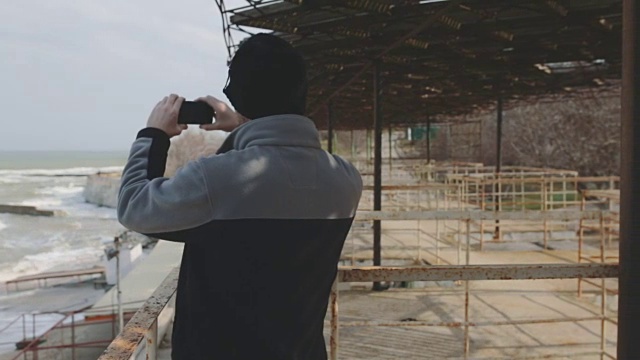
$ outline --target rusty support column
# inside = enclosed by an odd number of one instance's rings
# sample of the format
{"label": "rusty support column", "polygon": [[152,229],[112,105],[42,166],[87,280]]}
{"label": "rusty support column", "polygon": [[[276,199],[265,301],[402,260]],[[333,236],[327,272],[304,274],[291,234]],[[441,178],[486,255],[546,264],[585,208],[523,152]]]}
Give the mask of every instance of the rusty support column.
{"label": "rusty support column", "polygon": [[72,360],[76,360],[76,355],[75,336],[75,312],[71,312],[71,344]]}
{"label": "rusty support column", "polygon": [[484,125],[482,118],[479,123],[479,140],[477,156],[475,161],[480,162],[484,162],[483,155],[482,157],[483,151],[483,129],[484,131],[483,123]]}
{"label": "rusty support column", "polygon": [[329,102],[327,106],[327,116],[328,134],[327,151],[332,154],[333,154],[333,138],[334,134],[333,129],[333,106],[332,102]]}
{"label": "rusty support column", "polygon": [[351,152],[351,161],[354,161],[356,157],[356,151],[354,137],[354,131],[352,128],[350,134]]}
{"label": "rusty support column", "polygon": [[[381,102],[380,65],[377,61],[374,66],[373,77],[373,92],[374,143],[374,211],[381,211],[381,191],[382,181],[381,177],[382,163],[382,121]],[[373,225],[374,235],[373,263],[376,267],[381,265],[381,224],[380,220],[375,220]],[[382,285],[378,282],[374,282],[373,290],[382,290]]]}
{"label": "rusty support column", "polygon": [[388,131],[388,147],[389,147],[388,151],[389,171],[389,175],[391,176],[393,175],[392,168],[392,127],[391,122],[389,122]]}
{"label": "rusty support column", "polygon": [[427,157],[427,161],[430,162],[431,160],[431,143],[430,139],[431,127],[431,118],[428,114],[427,116],[426,135],[426,145]]}
{"label": "rusty support column", "polygon": [[330,313],[331,311],[330,320],[331,327],[330,332],[330,353],[329,360],[337,360],[338,356],[339,338],[339,328],[338,305],[338,298],[339,294],[338,289],[339,274],[334,281],[331,289],[330,298]]}
{"label": "rusty support column", "polygon": [[503,100],[502,96],[499,96],[497,102],[497,121],[496,144],[496,173],[500,173],[501,169],[502,159],[502,134],[503,112]]}
{"label": "rusty support column", "polygon": [[640,205],[640,144],[636,144],[636,139],[640,138],[640,69],[640,27],[637,23],[640,19],[640,4],[633,0],[623,0],[623,56],[622,89],[621,158],[621,172],[620,247],[619,303],[618,328],[618,340],[617,359],[629,359],[637,357],[640,352],[640,343],[637,338],[640,333],[640,273]]}
{"label": "rusty support column", "polygon": [[[500,192],[501,187],[500,182],[500,176],[502,160],[502,134],[503,112],[503,98],[499,94],[497,102],[497,120],[496,143],[496,183],[494,187],[494,190],[496,194],[494,197],[494,211],[500,211]],[[494,234],[494,239],[501,239],[500,232],[499,220],[494,221],[496,224]]]}
{"label": "rusty support column", "polygon": [[366,131],[366,156],[367,164],[369,164],[369,162],[371,159],[371,132],[369,128]]}

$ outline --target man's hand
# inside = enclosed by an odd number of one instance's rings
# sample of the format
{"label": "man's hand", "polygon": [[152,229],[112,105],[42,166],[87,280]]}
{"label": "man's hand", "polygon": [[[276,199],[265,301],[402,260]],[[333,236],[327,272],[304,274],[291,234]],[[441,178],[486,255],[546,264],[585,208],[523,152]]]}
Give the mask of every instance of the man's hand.
{"label": "man's hand", "polygon": [[212,124],[206,124],[200,125],[200,128],[206,130],[220,130],[230,132],[247,121],[247,119],[232,109],[224,102],[212,96],[207,96],[196,99],[196,101],[201,101],[206,103],[214,109],[215,113],[215,122]]}
{"label": "man's hand", "polygon": [[174,94],[169,95],[171,96],[166,97],[158,103],[152,111],[147,122],[147,127],[157,128],[165,132],[170,137],[179,135],[183,130],[187,129],[187,124],[178,124],[178,116],[180,108],[184,100],[184,98]]}

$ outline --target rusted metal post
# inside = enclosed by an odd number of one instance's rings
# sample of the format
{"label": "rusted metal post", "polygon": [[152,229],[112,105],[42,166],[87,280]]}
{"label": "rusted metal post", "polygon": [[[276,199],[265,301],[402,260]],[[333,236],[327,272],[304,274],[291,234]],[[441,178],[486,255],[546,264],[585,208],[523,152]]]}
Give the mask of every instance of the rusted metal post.
{"label": "rusted metal post", "polygon": [[[468,360],[469,354],[470,339],[469,336],[469,312],[470,290],[469,283],[468,279],[465,283],[465,310],[464,333],[464,358]],[[466,220],[466,258],[465,263],[467,266],[470,265],[470,225],[471,219]]]}
{"label": "rusted metal post", "polygon": [[[38,343],[36,339],[36,313],[32,313],[32,336],[33,334],[31,345],[33,346],[32,351],[32,360],[37,360],[39,356]],[[26,347],[29,348],[29,345]]]}
{"label": "rusted metal post", "polygon": [[356,150],[354,138],[354,132],[353,128],[350,132],[351,151],[351,159],[352,161],[355,159],[356,155]]}
{"label": "rusted metal post", "polygon": [[[486,198],[485,187],[486,189],[485,180],[481,179],[477,182],[479,182],[481,189],[481,210],[484,211],[486,210]],[[484,245],[485,221],[481,220],[480,223],[480,251],[483,251]]]}
{"label": "rusted metal post", "polygon": [[567,204],[567,183],[566,174],[563,174],[562,177],[562,199],[563,203],[561,207],[566,208]]}
{"label": "rusted metal post", "polygon": [[636,139],[640,138],[640,69],[640,41],[638,21],[640,17],[640,4],[633,0],[623,0],[623,60],[622,83],[622,115],[621,138],[621,175],[620,186],[621,190],[620,223],[620,258],[618,344],[617,355],[618,359],[631,359],[640,354],[640,343],[638,336],[640,329],[640,268],[640,181],[638,174],[640,170],[640,144],[636,144]]}
{"label": "rusted metal post", "polygon": [[332,286],[330,297],[330,305],[331,317],[330,321],[331,325],[330,334],[330,360],[337,360],[339,333],[338,305],[338,277],[336,277]]}
{"label": "rusted metal post", "polygon": [[426,129],[426,150],[427,160],[430,164],[431,158],[431,143],[430,139],[431,127],[431,118],[427,113],[427,119],[426,117],[427,122]]}
{"label": "rusted metal post", "polygon": [[480,119],[479,124],[479,141],[478,148],[476,161],[481,162],[485,162],[482,158],[483,150],[483,137],[484,123],[482,119]]}
{"label": "rusted metal post", "polygon": [[[609,216],[607,219],[607,225],[606,229],[607,235],[607,248],[611,248],[612,238],[612,228],[613,224],[612,220]],[[607,199],[607,210],[611,211],[611,210],[613,206],[613,200],[614,199],[611,198]]]}
{"label": "rusted metal post", "polygon": [[[607,293],[606,284],[606,280],[604,277],[601,281],[601,298],[601,326],[600,330],[601,334],[600,351],[601,351],[600,358],[602,360],[604,359],[606,351],[606,299]],[[605,251],[605,218],[603,213],[600,218],[600,261],[604,264],[606,260]]]}
{"label": "rusted metal post", "polygon": [[120,245],[121,245],[119,237],[115,237],[114,241],[116,252],[116,293],[117,297],[118,319],[119,323],[118,332],[122,332],[124,325],[124,318],[122,302],[122,293],[120,284],[121,280],[120,275]]}
{"label": "rusted metal post", "polygon": [[[499,189],[500,185],[499,182],[501,169],[502,159],[502,134],[503,112],[503,98],[499,94],[497,102],[497,121],[496,144],[496,177],[498,181],[495,186],[495,191],[499,193]],[[499,220],[495,220],[496,227],[495,225],[494,239],[498,240],[501,239]],[[500,194],[494,197],[494,207],[495,211],[500,211]]]}
{"label": "rusted metal post", "polygon": [[327,145],[327,150],[329,153],[333,154],[333,138],[334,134],[333,127],[333,105],[331,101],[327,105],[327,129],[328,134]]}
{"label": "rusted metal post", "polygon": [[391,178],[393,174],[392,167],[392,127],[390,122],[389,121],[388,132],[388,147],[389,147],[388,151],[389,171],[389,175]]}
{"label": "rusted metal post", "polygon": [[[436,219],[435,228],[435,246],[436,260],[436,264],[439,265],[440,263],[439,243],[440,229],[440,220]],[[439,194],[436,193],[436,211],[440,210],[439,203]],[[447,195],[447,190],[446,188],[443,192],[445,198]]]}
{"label": "rusted metal post", "polygon": [[447,129],[446,148],[446,156],[447,160],[452,161],[452,150],[451,148],[452,144],[451,125],[452,124],[447,124]]}
{"label": "rusted metal post", "polygon": [[75,314],[76,313],[72,312],[71,317],[71,344],[72,360],[75,360],[76,358],[75,343]]}
{"label": "rusted metal post", "polygon": [[157,317],[152,325],[147,331],[145,336],[146,344],[146,360],[157,360],[158,325]]}
{"label": "rusted metal post", "polygon": [[[422,220],[418,219],[417,224],[417,256],[418,264],[423,264],[422,260],[421,249],[421,231],[422,233],[421,225],[421,221]],[[418,207],[418,211],[423,211],[421,200],[422,193],[420,189],[418,189],[417,192]]]}
{"label": "rusted metal post", "polygon": [[[374,204],[374,211],[381,211],[381,191],[382,181],[381,177],[382,165],[382,126],[381,95],[380,72],[380,65],[377,61],[374,66],[373,77],[373,88],[374,92],[373,97],[374,111],[373,115],[374,119]],[[380,220],[374,220],[374,241],[373,266],[381,266],[381,224]],[[373,290],[383,290],[380,282],[374,282]]]}
{"label": "rusted metal post", "polygon": [[[582,263],[582,253],[584,237],[584,222],[585,220],[581,217],[579,221],[579,228],[578,251],[578,263]],[[581,202],[581,211],[585,211],[586,207],[586,196],[584,192],[580,194],[582,195]],[[582,279],[578,278],[578,297],[582,297]]]}
{"label": "rusted metal post", "polygon": [[[22,314],[22,319],[23,335],[23,339],[21,340],[25,341],[27,340],[26,335],[26,314]],[[27,351],[23,352],[23,359],[26,360],[27,358],[26,352]],[[16,284],[17,286],[17,283]]]}
{"label": "rusted metal post", "polygon": [[607,328],[606,324],[607,320],[607,309],[606,311],[607,304],[607,300],[606,298],[607,294],[606,283],[606,279],[603,278],[601,281],[602,288],[601,297],[602,295],[601,308],[601,317],[602,315],[601,324],[601,342],[600,344],[601,354],[600,358],[603,359],[607,356],[606,345],[606,336]]}
{"label": "rusted metal post", "polygon": [[[369,164],[369,160],[371,160],[371,133],[370,129],[367,129],[366,132],[366,153],[367,165],[370,165]],[[369,169],[368,166],[367,167],[367,169]]]}
{"label": "rusted metal post", "polygon": [[464,333],[464,358],[465,360],[469,358],[469,347],[470,343],[469,334],[469,302],[470,298],[469,293],[469,281],[465,281],[465,310]]}

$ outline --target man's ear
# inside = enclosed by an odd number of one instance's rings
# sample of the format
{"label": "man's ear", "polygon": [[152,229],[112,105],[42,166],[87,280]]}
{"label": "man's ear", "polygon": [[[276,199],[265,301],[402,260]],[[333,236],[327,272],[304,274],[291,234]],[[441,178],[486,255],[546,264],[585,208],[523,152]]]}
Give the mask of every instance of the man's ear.
{"label": "man's ear", "polygon": [[236,86],[235,87],[233,82],[229,82],[229,83],[223,90],[223,92],[226,96],[230,103],[237,112],[239,110],[237,109],[242,109],[242,100],[241,102],[242,96],[238,92],[238,90]]}

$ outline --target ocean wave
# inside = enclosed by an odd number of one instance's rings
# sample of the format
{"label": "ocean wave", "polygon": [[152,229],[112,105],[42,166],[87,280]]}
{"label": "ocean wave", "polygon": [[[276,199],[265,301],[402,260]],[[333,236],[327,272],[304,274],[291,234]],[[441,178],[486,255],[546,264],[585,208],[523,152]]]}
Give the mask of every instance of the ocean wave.
{"label": "ocean wave", "polygon": [[[110,166],[108,167],[77,167],[62,169],[30,169],[8,170],[0,170],[0,177],[9,175],[31,176],[76,176],[74,175],[86,176],[98,173],[109,173],[120,172],[123,170],[123,166]],[[0,181],[2,181],[1,177]]]}
{"label": "ocean wave", "polygon": [[7,226],[7,225],[1,221],[0,222],[0,231],[8,227]]}
{"label": "ocean wave", "polygon": [[102,207],[92,204],[86,202],[82,192],[83,187],[74,187],[66,190],[58,189],[54,187],[41,190],[42,194],[52,194],[45,197],[29,199],[23,201],[18,205],[33,206],[42,210],[61,210],[71,217],[87,217],[103,219],[116,219],[117,215],[116,210],[112,208]]}
{"label": "ocean wave", "polygon": [[93,247],[85,247],[73,249],[60,249],[23,256],[13,267],[0,271],[0,281],[5,281],[19,276],[30,275],[48,271],[65,270],[72,270],[90,267],[100,263],[103,252],[100,246]]}
{"label": "ocean wave", "polygon": [[56,186],[43,188],[36,191],[36,193],[44,195],[65,196],[69,196],[78,194],[82,192],[84,188],[83,186],[78,186],[70,184],[66,186]]}

